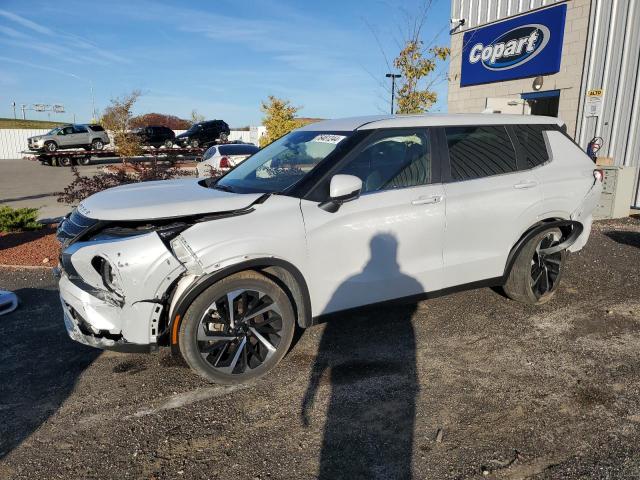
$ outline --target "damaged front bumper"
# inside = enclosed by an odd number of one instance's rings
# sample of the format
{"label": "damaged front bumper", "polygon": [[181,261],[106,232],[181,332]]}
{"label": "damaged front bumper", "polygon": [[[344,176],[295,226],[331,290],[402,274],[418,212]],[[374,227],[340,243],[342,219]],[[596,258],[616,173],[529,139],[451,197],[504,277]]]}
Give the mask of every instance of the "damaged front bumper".
{"label": "damaged front bumper", "polygon": [[[127,352],[147,352],[154,348],[161,333],[161,320],[169,289],[185,270],[184,266],[177,260],[155,232],[123,238],[113,238],[74,243],[62,252],[61,265],[58,271],[60,296],[64,314],[64,322],[69,335],[74,341],[98,348]],[[109,262],[109,280],[105,280],[103,269],[104,262]]]}

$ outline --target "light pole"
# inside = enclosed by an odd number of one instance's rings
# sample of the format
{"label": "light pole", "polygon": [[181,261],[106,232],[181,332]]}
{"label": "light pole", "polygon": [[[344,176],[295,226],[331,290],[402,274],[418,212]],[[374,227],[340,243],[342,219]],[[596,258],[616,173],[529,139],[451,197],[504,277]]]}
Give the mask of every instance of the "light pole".
{"label": "light pole", "polygon": [[395,87],[395,81],[397,78],[401,78],[400,74],[387,73],[385,76],[388,78],[391,78],[392,83],[391,96],[391,113],[393,116],[394,112],[394,107]]}

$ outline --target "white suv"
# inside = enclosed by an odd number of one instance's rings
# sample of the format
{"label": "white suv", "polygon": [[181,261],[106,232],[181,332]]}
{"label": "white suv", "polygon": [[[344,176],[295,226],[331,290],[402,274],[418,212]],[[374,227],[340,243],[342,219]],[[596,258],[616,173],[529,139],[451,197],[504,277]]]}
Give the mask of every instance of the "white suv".
{"label": "white suv", "polygon": [[396,299],[414,300],[468,287],[501,286],[510,298],[530,304],[546,303],[556,292],[568,252],[581,249],[589,236],[593,210],[601,190],[602,173],[563,130],[557,119],[540,116],[478,115],[377,116],[325,121],[298,129],[267,146],[218,180],[177,180],[128,185],[101,192],[82,202],[59,227],[58,235],[64,246],[60,266],[60,290],[66,327],[72,339],[95,347],[125,351],[148,351],[159,345],[171,345],[198,374],[218,383],[238,383],[260,376],[274,367],[289,349],[296,326],[309,327],[328,314]]}

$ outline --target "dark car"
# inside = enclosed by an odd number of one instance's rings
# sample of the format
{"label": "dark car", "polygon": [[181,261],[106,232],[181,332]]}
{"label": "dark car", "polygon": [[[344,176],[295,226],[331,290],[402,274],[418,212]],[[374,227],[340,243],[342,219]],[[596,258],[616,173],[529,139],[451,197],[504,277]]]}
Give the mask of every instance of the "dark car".
{"label": "dark car", "polygon": [[143,146],[153,146],[157,148],[162,146],[169,148],[173,146],[176,137],[174,131],[168,127],[160,126],[148,126],[132,130],[134,131],[132,132],[139,137]]}
{"label": "dark car", "polygon": [[213,120],[195,123],[185,132],[175,137],[175,143],[181,146],[200,147],[206,147],[220,141],[225,142],[228,138],[230,131],[228,124],[221,120]]}

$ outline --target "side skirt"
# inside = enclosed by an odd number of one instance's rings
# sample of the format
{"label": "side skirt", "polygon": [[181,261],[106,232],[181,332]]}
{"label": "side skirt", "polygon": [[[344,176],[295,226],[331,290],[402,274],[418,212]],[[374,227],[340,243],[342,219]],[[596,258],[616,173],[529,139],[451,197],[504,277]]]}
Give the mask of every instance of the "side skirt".
{"label": "side skirt", "polygon": [[409,296],[359,306],[313,317],[311,325],[317,325],[328,321],[336,317],[349,313],[359,312],[367,309],[382,306],[402,305],[416,303],[424,300],[436,298],[454,293],[481,288],[494,287],[504,285],[507,277],[494,277],[492,278],[471,282],[466,284],[449,287],[442,289]]}

